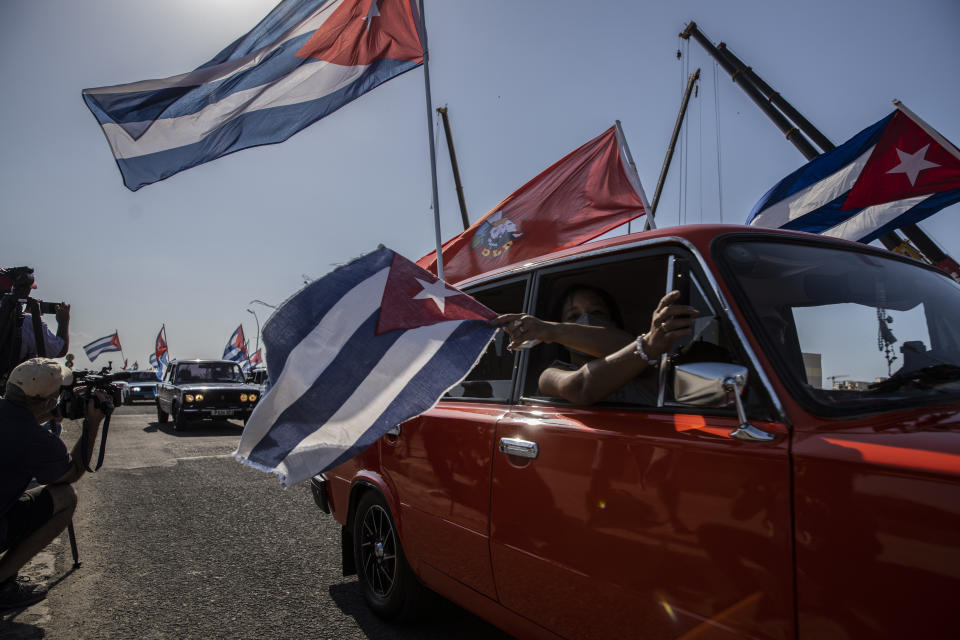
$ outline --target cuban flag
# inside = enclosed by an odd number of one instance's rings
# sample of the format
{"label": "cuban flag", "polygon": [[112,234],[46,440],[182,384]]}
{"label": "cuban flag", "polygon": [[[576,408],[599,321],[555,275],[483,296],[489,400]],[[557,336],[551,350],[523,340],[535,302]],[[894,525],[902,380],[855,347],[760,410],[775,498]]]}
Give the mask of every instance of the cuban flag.
{"label": "cuban flag", "polygon": [[101,353],[121,351],[121,346],[117,332],[114,333],[93,341],[83,346],[83,348],[89,360],[93,362]]}
{"label": "cuban flag", "polygon": [[83,90],[84,100],[101,125],[127,187],[133,191],[186,169],[244,148],[280,142],[388,80],[422,64],[423,52],[413,0],[283,0],[253,29],[194,71],[173,77]]}
{"label": "cuban flag", "polygon": [[138,371],[139,367],[138,365],[138,361],[135,361],[132,366],[131,369],[133,371]]}
{"label": "cuban flag", "polygon": [[222,358],[225,360],[231,360],[243,364],[248,360],[243,328],[241,323],[233,333],[224,350]]}
{"label": "cuban flag", "polygon": [[279,475],[284,488],[331,468],[355,456],[395,426],[432,408],[447,390],[460,382],[477,362],[496,330],[487,323],[497,314],[391,250],[383,247],[313,282],[281,306],[263,328],[268,374],[273,384],[257,406],[244,429],[235,457],[242,463]]}
{"label": "cuban flag", "polygon": [[960,150],[900,103],[896,102],[897,110],[830,152],[821,155],[782,180],[767,193],[754,208],[747,222],[752,225],[805,231],[867,243],[903,226],[915,223],[960,200]]}
{"label": "cuban flag", "polygon": [[162,380],[167,364],[166,353],[159,360],[153,353],[149,357],[149,361],[151,366],[155,371],[158,380]]}
{"label": "cuban flag", "polygon": [[258,349],[255,353],[250,356],[249,361],[252,368],[255,368],[263,364],[262,349]]}

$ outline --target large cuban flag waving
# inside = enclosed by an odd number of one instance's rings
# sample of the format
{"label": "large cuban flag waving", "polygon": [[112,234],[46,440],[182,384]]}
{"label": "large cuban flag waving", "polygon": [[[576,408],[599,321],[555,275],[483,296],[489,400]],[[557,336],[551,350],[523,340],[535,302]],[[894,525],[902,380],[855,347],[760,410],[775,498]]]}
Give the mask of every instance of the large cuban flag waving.
{"label": "large cuban flag waving", "polygon": [[487,323],[497,314],[386,247],[382,247],[308,285],[279,308],[263,328],[268,374],[273,384],[248,420],[235,456],[241,462],[278,475],[284,486],[292,485],[354,457],[395,426],[430,409],[446,391],[460,382],[477,362],[496,330]]}
{"label": "large cuban flag waving", "polygon": [[253,29],[194,71],[173,77],[83,90],[84,99],[103,129],[127,187],[133,191],[179,172],[244,148],[280,142],[384,82],[423,63],[423,52],[412,0],[284,0]]}
{"label": "large cuban flag waving", "polygon": [[939,133],[897,101],[897,110],[832,151],[819,156],[779,182],[755,206],[748,220],[751,225],[784,228],[822,234],[866,243],[905,225],[915,223],[960,200],[960,150]]}

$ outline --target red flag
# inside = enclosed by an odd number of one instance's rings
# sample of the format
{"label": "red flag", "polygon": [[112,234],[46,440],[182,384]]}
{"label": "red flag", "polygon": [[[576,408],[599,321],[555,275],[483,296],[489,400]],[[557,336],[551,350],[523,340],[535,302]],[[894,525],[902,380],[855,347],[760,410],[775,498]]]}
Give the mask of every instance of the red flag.
{"label": "red flag", "polygon": [[262,349],[258,349],[249,359],[250,364],[252,365],[263,364],[262,354],[261,353]]}
{"label": "red flag", "polygon": [[[631,182],[623,163],[615,126],[561,159],[505,199],[463,233],[445,242],[442,247],[444,280],[453,283],[480,273],[525,260],[556,250],[580,245],[646,213],[644,199]],[[435,251],[418,260],[417,265],[437,274]]]}

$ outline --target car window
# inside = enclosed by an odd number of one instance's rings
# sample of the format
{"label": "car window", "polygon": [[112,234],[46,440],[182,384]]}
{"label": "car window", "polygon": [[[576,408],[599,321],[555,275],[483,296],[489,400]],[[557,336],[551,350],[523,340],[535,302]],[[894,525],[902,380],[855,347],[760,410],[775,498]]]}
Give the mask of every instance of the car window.
{"label": "car window", "polygon": [[[468,375],[465,380],[449,391],[444,397],[462,399],[486,399],[505,403],[510,401],[516,356],[515,352],[507,350],[506,346],[509,340],[502,330],[498,330],[495,336],[478,362]],[[516,313],[522,311],[526,286],[525,280],[468,292],[483,304],[498,313]]]}
{"label": "car window", "polygon": [[[585,286],[598,291],[611,307],[611,322],[634,337],[648,330],[651,316],[664,293],[664,284],[667,273],[667,254],[661,253],[656,255],[626,258],[620,257],[602,259],[589,264],[555,268],[539,275],[533,309],[536,316],[544,320],[562,321],[563,300],[575,289]],[[551,367],[576,369],[575,359],[567,348],[557,344],[541,344],[530,349],[523,384],[523,396],[554,402],[565,402],[557,398],[547,398],[539,388],[539,379],[544,370]],[[651,406],[656,404],[658,383],[655,373],[651,369],[599,403],[626,406]]]}
{"label": "car window", "polygon": [[814,412],[824,414],[865,412],[922,403],[947,401],[960,395],[960,331],[955,320],[960,314],[960,287],[944,274],[909,262],[871,253],[805,243],[754,240],[728,243],[720,254],[742,308],[797,399]]}

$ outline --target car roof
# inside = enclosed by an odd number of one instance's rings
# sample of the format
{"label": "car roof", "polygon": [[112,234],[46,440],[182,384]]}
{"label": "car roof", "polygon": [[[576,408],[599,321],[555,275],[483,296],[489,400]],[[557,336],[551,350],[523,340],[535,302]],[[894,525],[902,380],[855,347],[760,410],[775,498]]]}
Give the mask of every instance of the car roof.
{"label": "car roof", "polygon": [[597,252],[615,251],[621,245],[625,248],[640,242],[676,239],[687,241],[706,253],[711,242],[718,237],[730,234],[750,234],[799,238],[844,246],[889,253],[882,249],[856,242],[809,233],[744,225],[698,224],[667,227],[592,241],[570,248],[556,251],[471,276],[460,281],[450,283],[461,288],[497,278],[515,272],[522,272],[542,265]]}

